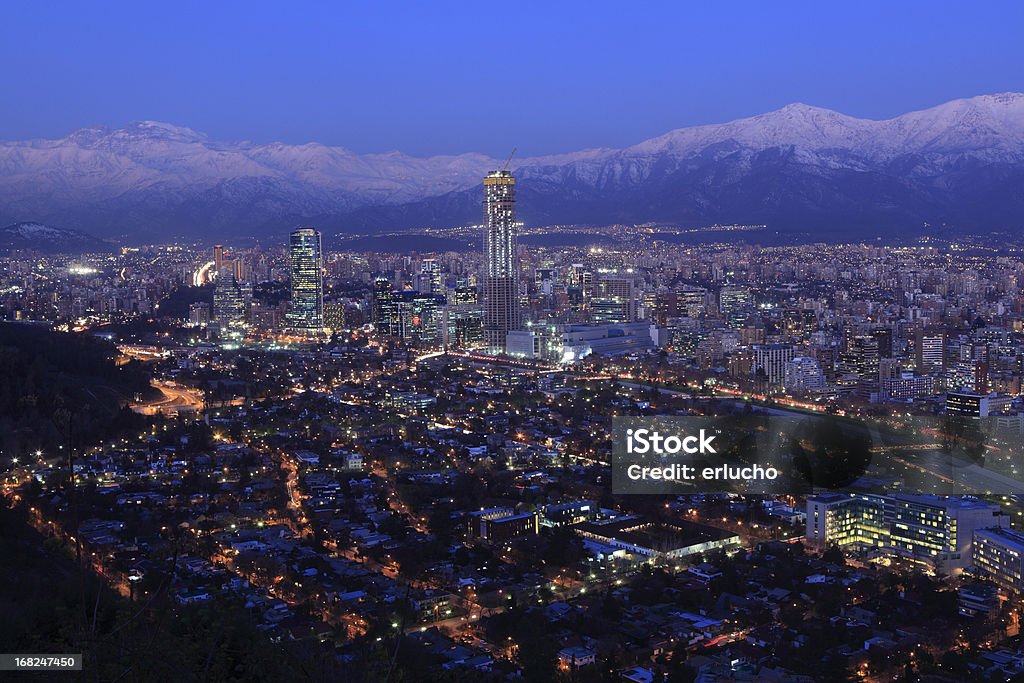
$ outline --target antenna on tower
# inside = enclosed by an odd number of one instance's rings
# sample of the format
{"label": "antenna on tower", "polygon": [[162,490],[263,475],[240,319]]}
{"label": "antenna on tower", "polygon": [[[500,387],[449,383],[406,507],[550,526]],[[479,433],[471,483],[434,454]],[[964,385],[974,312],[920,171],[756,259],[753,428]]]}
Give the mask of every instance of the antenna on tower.
{"label": "antenna on tower", "polygon": [[507,171],[509,165],[517,150],[514,146],[501,171]]}

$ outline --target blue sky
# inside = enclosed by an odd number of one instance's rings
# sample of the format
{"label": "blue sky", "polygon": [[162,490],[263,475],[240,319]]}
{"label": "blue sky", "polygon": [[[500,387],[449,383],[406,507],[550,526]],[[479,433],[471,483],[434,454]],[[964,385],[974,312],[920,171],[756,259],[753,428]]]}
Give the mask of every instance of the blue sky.
{"label": "blue sky", "polygon": [[959,97],[1024,89],[1024,2],[684,2],[523,1],[429,2],[188,3],[100,2],[2,3],[0,11],[0,139],[61,136],[78,127],[154,119],[195,128],[216,138],[297,143],[317,141],[363,152],[398,150],[418,155],[474,151],[502,157],[515,145],[525,155],[631,144],[678,127],[731,120],[801,101],[863,117],[884,118]]}

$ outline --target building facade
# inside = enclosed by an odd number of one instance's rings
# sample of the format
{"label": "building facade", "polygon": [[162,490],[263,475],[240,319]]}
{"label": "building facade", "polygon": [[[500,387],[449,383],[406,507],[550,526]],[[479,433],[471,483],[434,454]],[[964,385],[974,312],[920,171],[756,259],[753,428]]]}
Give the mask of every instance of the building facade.
{"label": "building facade", "polygon": [[816,392],[823,391],[826,387],[826,379],[819,362],[815,358],[801,357],[795,357],[785,365],[784,387],[787,391]]}
{"label": "building facade", "polygon": [[291,233],[289,249],[289,266],[291,281],[291,305],[288,315],[288,326],[295,331],[303,333],[321,332],[324,327],[323,318],[323,281],[322,274],[323,264],[321,235],[317,230],[310,228],[299,228]]}
{"label": "building facade", "polygon": [[829,493],[810,497],[807,501],[806,537],[809,544],[822,549],[832,544],[853,549],[874,548],[877,555],[890,561],[916,565],[926,570],[948,574],[958,573],[971,564],[974,539],[979,530],[1004,528],[1008,523],[1007,517],[998,505],[971,498],[910,494],[882,495],[855,495],[839,493]]}
{"label": "building facade", "polygon": [[795,357],[795,350],[790,344],[760,344],[752,346],[753,358],[751,371],[756,376],[761,376],[771,385],[783,385],[787,364]]}
{"label": "building facade", "polygon": [[517,249],[517,227],[515,213],[515,181],[511,172],[502,170],[490,172],[484,180],[485,272],[483,285],[485,309],[484,333],[487,346],[493,350],[504,351],[507,332],[521,328],[521,314],[519,296],[519,267]]}
{"label": "building facade", "polygon": [[245,298],[241,284],[236,280],[233,268],[226,267],[218,271],[214,289],[213,314],[216,321],[221,326],[222,330],[231,327],[236,327],[244,325],[245,319]]}
{"label": "building facade", "polygon": [[373,316],[374,328],[378,335],[396,338],[420,345],[428,345],[436,343],[439,338],[439,327],[443,327],[442,312],[444,308],[443,299],[426,292],[411,290],[396,291],[390,281],[380,278],[374,284]]}
{"label": "building facade", "polygon": [[974,563],[981,574],[1003,588],[1019,595],[1024,593],[1024,534],[1005,528],[980,529],[974,532]]}

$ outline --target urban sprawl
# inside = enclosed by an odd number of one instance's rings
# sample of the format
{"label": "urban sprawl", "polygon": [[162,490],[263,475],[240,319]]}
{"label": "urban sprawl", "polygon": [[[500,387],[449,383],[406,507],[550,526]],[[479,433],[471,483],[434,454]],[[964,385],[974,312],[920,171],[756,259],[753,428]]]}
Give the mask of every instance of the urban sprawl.
{"label": "urban sprawl", "polygon": [[[426,253],[407,249],[396,235],[391,253],[332,250],[317,228],[297,228],[279,245],[159,245],[59,256],[17,250],[0,257],[0,320],[17,329],[99,337],[113,348],[112,362],[148,372],[149,389],[122,398],[137,420],[103,443],[45,445],[24,434],[2,437],[5,500],[127,599],[140,602],[161,594],[169,611],[231,604],[251,613],[271,648],[310,643],[352,676],[378,665],[409,680],[749,681],[1009,679],[1024,674],[1024,647],[1018,634],[1024,587],[1024,498],[983,480],[956,496],[937,496],[907,481],[944,476],[923,453],[908,448],[869,480],[805,495],[611,495],[611,419],[618,416],[820,415],[906,428],[918,417],[988,418],[995,427],[986,462],[1013,479],[1024,427],[1024,255],[1006,246],[941,244],[926,239],[903,245],[827,244],[763,247],[739,241],[687,245],[660,240],[650,226],[603,227],[594,245],[544,246],[520,240],[513,174],[496,170],[483,180],[483,224],[462,231],[482,237],[482,249]],[[755,243],[759,232],[738,225],[734,232]]]}

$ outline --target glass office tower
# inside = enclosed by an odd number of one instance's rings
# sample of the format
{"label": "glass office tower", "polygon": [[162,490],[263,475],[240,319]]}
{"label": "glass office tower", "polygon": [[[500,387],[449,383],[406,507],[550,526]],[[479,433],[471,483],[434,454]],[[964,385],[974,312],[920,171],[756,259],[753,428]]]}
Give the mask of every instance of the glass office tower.
{"label": "glass office tower", "polygon": [[289,327],[296,332],[313,333],[323,330],[323,288],[322,269],[323,265],[321,233],[311,228],[299,228],[291,233],[289,252],[291,287],[291,305],[288,316]]}
{"label": "glass office tower", "polygon": [[487,346],[493,350],[505,350],[507,331],[518,329],[521,323],[519,293],[519,268],[517,250],[517,229],[515,214],[514,178],[510,172],[502,170],[489,173],[484,180],[484,210],[486,271],[483,286],[485,305],[484,334]]}

